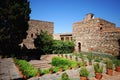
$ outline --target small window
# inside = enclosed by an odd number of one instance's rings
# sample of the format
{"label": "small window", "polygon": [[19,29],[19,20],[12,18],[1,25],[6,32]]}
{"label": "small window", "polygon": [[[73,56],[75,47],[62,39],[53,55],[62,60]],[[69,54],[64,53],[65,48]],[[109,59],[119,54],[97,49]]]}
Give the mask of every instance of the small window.
{"label": "small window", "polygon": [[104,28],[100,27],[100,31]]}
{"label": "small window", "polygon": [[61,37],[61,40],[64,41],[64,37]]}
{"label": "small window", "polygon": [[33,38],[33,34],[31,34],[32,39]]}

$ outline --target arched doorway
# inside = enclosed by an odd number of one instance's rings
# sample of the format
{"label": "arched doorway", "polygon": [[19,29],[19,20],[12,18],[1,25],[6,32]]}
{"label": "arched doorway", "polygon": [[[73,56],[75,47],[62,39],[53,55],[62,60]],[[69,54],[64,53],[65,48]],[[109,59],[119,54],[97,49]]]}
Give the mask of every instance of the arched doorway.
{"label": "arched doorway", "polygon": [[119,51],[118,59],[120,59],[120,39],[118,39]]}
{"label": "arched doorway", "polygon": [[78,42],[78,51],[81,52],[81,44],[82,43]]}

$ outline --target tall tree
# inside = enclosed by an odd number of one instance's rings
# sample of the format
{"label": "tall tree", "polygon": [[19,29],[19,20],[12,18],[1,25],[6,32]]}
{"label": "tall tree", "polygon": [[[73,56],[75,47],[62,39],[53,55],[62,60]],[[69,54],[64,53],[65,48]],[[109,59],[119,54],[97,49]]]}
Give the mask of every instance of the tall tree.
{"label": "tall tree", "polygon": [[31,11],[30,7],[29,6],[29,1],[27,0],[0,0],[0,53],[17,53],[15,52],[19,49],[19,45],[26,36],[27,35],[26,30],[28,29],[28,25],[29,15]]}
{"label": "tall tree", "polygon": [[53,41],[54,41],[52,37],[52,35],[51,35],[46,32],[41,31],[40,35],[37,35],[37,37],[34,41],[35,47],[43,54],[45,54],[52,53],[53,49]]}

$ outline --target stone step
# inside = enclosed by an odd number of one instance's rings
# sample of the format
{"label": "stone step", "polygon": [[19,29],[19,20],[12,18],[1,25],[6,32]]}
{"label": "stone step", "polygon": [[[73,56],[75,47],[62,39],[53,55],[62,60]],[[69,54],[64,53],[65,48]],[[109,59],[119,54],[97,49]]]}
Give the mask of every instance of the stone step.
{"label": "stone step", "polygon": [[43,63],[41,64],[31,64],[36,68],[48,68],[52,66],[49,64]]}

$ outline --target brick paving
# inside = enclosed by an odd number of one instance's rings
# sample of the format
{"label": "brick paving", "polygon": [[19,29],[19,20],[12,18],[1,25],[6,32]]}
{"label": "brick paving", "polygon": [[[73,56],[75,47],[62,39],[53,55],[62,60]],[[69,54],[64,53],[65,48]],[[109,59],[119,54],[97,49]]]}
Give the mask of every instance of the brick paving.
{"label": "brick paving", "polygon": [[20,77],[19,72],[14,63],[13,59],[11,58],[3,58],[5,59],[1,59],[0,62],[0,80],[14,80],[21,79],[21,75]]}

